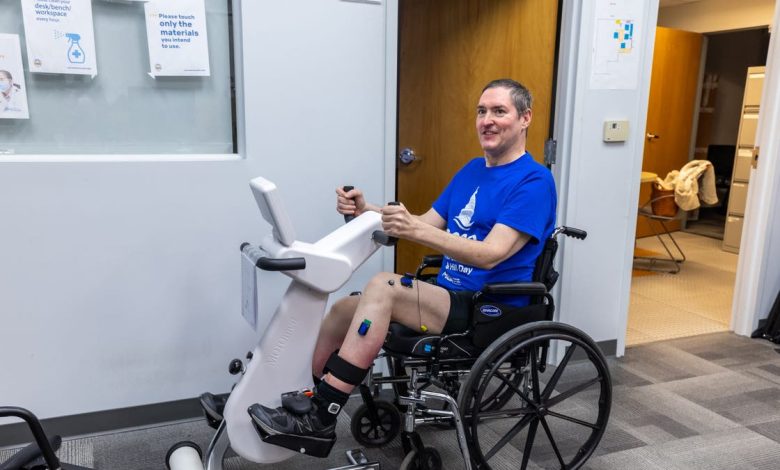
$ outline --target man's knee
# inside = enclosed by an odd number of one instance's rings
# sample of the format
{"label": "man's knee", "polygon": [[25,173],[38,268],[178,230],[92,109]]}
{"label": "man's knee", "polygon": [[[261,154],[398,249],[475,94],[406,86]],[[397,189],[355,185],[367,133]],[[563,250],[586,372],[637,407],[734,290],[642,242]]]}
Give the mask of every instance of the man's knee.
{"label": "man's knee", "polygon": [[395,295],[396,287],[400,288],[400,276],[394,273],[382,272],[373,276],[372,278],[366,286],[364,294],[374,296],[380,296],[392,299]]}

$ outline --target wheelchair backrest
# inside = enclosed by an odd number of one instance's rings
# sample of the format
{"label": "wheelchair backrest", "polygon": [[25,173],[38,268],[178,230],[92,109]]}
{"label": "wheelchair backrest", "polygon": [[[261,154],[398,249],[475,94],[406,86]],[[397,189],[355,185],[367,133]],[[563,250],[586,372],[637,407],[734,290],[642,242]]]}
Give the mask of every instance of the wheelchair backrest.
{"label": "wheelchair backrest", "polygon": [[558,280],[559,273],[554,270],[554,260],[558,247],[558,242],[553,236],[545,241],[545,245],[541,253],[536,260],[535,267],[532,280],[536,282],[543,282],[549,292]]}

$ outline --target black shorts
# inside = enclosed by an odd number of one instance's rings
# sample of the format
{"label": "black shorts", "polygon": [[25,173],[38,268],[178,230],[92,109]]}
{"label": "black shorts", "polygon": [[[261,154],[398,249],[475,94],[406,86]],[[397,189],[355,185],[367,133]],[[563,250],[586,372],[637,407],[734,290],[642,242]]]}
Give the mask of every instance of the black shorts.
{"label": "black shorts", "polygon": [[471,291],[458,291],[448,290],[450,297],[450,307],[448,317],[443,329],[442,334],[448,334],[462,332],[468,329],[472,320],[472,313],[474,304],[473,299],[475,292]]}

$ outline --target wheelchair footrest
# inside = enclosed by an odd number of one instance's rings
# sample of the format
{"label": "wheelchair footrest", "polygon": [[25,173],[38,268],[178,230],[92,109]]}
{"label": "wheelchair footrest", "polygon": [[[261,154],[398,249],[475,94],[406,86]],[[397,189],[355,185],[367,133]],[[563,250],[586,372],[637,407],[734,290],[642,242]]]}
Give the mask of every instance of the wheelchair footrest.
{"label": "wheelchair footrest", "polygon": [[253,424],[262,440],[266,443],[286,448],[306,455],[323,458],[328,457],[329,454],[336,441],[335,436],[331,438],[326,438],[279,433],[280,434],[269,434],[253,420]]}

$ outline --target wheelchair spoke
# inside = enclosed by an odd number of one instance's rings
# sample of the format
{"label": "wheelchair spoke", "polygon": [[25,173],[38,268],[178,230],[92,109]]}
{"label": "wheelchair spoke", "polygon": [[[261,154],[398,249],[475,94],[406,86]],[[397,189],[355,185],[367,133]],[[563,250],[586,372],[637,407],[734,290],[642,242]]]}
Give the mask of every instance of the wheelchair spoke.
{"label": "wheelchair spoke", "polygon": [[536,432],[538,425],[539,420],[532,420],[531,424],[530,424],[523,455],[521,466],[521,470],[526,470],[530,457],[533,446],[534,441]]}
{"label": "wheelchair spoke", "polygon": [[513,389],[518,396],[525,402],[530,406],[536,410],[538,406],[537,403],[528,398],[526,394],[521,390],[505,376],[505,375],[498,371],[496,371],[495,376],[501,380],[508,386]]}
{"label": "wheelchair spoke", "polygon": [[564,462],[556,443],[553,437],[548,424],[545,418],[541,417],[540,421],[549,440],[556,456],[557,457],[562,469],[564,469],[566,466],[565,462]]}
{"label": "wheelchair spoke", "polygon": [[500,450],[513,438],[523,429],[527,426],[530,421],[534,418],[535,414],[528,414],[518,421],[496,445],[485,455],[485,461],[489,460]]}
{"label": "wheelchair spoke", "polygon": [[601,428],[596,424],[588,423],[588,422],[568,416],[559,413],[548,411],[548,415],[552,416],[583,426],[596,430]]}
{"label": "wheelchair spoke", "polygon": [[562,374],[573,354],[577,344],[572,344],[567,350],[564,357],[547,384],[544,391],[542,393],[542,398],[546,400],[549,398],[557,384]]}
{"label": "wheelchair spoke", "polygon": [[529,357],[531,362],[532,390],[533,398],[538,404],[540,401],[539,376],[537,353],[537,349],[533,346],[529,351]]}
{"label": "wheelchair spoke", "polygon": [[[514,417],[522,415],[534,414],[537,412],[533,409],[529,408],[516,408],[512,409],[505,409],[485,411],[479,411],[479,419],[507,418]],[[470,414],[466,416],[470,418]]]}
{"label": "wheelchair spoke", "polygon": [[568,390],[560,394],[553,397],[546,402],[546,406],[550,408],[578,393],[601,381],[601,377],[600,375],[592,379]]}

